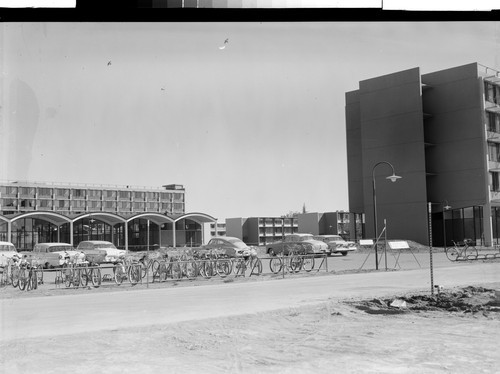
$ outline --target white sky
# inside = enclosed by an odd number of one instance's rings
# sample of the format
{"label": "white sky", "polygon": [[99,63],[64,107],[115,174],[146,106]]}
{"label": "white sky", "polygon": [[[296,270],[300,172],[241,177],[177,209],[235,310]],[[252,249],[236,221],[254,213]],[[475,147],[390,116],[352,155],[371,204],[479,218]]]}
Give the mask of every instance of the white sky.
{"label": "white sky", "polygon": [[[2,158],[0,179],[125,185],[159,187],[165,184],[183,184],[186,189],[186,211],[207,213],[221,220],[232,217],[277,216],[302,209],[304,202],[308,211],[322,212],[348,209],[345,133],[345,92],[357,89],[360,80],[420,66],[422,74],[473,62],[477,62],[500,70],[500,22],[318,23],[0,23],[2,43]],[[229,41],[224,50],[219,49],[227,37]]]}

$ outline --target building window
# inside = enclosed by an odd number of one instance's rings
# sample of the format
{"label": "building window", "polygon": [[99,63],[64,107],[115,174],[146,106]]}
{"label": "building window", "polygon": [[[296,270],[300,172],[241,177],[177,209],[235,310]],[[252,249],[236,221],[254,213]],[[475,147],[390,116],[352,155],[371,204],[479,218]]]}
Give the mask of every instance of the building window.
{"label": "building window", "polygon": [[52,201],[50,200],[45,200],[41,199],[43,200],[39,200],[40,207],[43,208],[51,208],[52,206]]}
{"label": "building window", "polygon": [[38,195],[41,196],[46,197],[50,197],[52,193],[52,189],[48,188],[39,188],[38,191]]}
{"label": "building window", "polygon": [[494,192],[500,192],[500,177],[499,179],[500,174],[495,172],[490,172],[489,175],[489,182],[490,190]]}
{"label": "building window", "polygon": [[500,101],[500,87],[489,82],[485,81],[485,100],[492,103],[498,104]]}
{"label": "building window", "polygon": [[59,197],[69,197],[69,190],[67,189],[56,189],[56,195]]}
{"label": "building window", "polygon": [[500,144],[492,143],[488,143],[488,156],[490,161],[496,162],[500,162]]}
{"label": "building window", "polygon": [[115,198],[116,196],[116,191],[108,190],[107,189],[105,196],[108,198]]}
{"label": "building window", "polygon": [[130,199],[130,192],[128,191],[119,191],[119,195],[120,199]]}
{"label": "building window", "polygon": [[500,132],[500,116],[496,113],[488,111],[487,112],[487,130],[491,132]]}
{"label": "building window", "polygon": [[85,190],[81,189],[74,189],[73,192],[73,198],[85,198]]}

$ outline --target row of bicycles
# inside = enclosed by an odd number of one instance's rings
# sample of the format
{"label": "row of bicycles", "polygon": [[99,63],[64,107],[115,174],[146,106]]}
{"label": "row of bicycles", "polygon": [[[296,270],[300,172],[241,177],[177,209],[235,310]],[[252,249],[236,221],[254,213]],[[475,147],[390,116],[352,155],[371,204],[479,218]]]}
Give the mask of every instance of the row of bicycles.
{"label": "row of bicycles", "polygon": [[[174,255],[160,254],[156,253],[154,258],[150,258],[147,254],[136,256],[131,255],[122,257],[112,264],[107,265],[92,263],[86,260],[84,256],[80,257],[67,258],[62,266],[55,269],[55,284],[57,288],[63,285],[67,288],[92,287],[99,287],[105,282],[114,282],[117,286],[126,282],[134,285],[145,282],[164,282],[168,280],[195,279],[199,277],[207,279],[217,276],[223,278],[230,276],[239,277],[257,276],[263,274],[263,260],[255,255],[234,258],[226,256],[222,251],[211,250],[203,253],[185,251]],[[39,284],[43,284],[43,269],[22,259],[13,259],[3,270],[1,281],[3,286],[9,284],[22,290],[32,290],[37,288]],[[269,258],[269,269],[272,274],[286,273],[311,272],[315,267],[315,256],[291,252],[286,255],[280,255]]]}
{"label": "row of bicycles", "polygon": [[0,286],[3,287],[11,284],[14,288],[18,288],[23,291],[28,291],[37,289],[39,284],[43,284],[43,270],[36,264],[32,264],[20,257],[14,257],[7,262],[4,266],[0,267]]}

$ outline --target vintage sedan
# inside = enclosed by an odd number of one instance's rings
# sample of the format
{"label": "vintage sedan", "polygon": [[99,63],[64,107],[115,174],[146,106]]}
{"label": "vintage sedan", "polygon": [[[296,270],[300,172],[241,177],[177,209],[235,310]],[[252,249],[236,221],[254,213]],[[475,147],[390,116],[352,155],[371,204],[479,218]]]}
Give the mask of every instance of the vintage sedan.
{"label": "vintage sedan", "polygon": [[216,250],[219,253],[223,254],[228,257],[243,257],[256,256],[257,252],[255,248],[247,246],[243,241],[238,238],[234,237],[225,236],[223,237],[214,237],[205,245],[201,246],[197,253],[202,254],[207,254],[208,252]]}
{"label": "vintage sedan", "polygon": [[48,268],[61,267],[65,262],[68,257],[71,261],[78,252],[75,249],[71,244],[58,242],[54,243],[40,243],[36,244],[31,252],[20,252],[27,256],[27,261],[31,263],[35,263],[44,268]]}
{"label": "vintage sedan", "polygon": [[298,234],[289,234],[285,235],[284,239],[271,244],[266,245],[266,253],[271,256],[283,253],[284,255],[288,255],[291,252],[302,254],[313,254],[315,255],[330,254],[330,250],[327,244],[322,241],[315,240],[312,234],[296,233]]}
{"label": "vintage sedan", "polygon": [[109,263],[117,262],[120,258],[126,255],[126,251],[124,250],[117,249],[113,243],[106,241],[99,241],[83,241],[79,243],[76,250],[85,254],[87,260],[93,263],[100,263],[104,262]]}
{"label": "vintage sedan", "polygon": [[317,240],[320,240],[326,243],[330,248],[332,254],[336,253],[340,253],[344,256],[346,256],[348,252],[355,251],[357,247],[355,242],[350,241],[346,241],[339,235],[317,235],[313,237]]}
{"label": "vintage sedan", "polygon": [[15,256],[19,257],[20,259],[21,255],[18,252],[14,245],[10,242],[0,241],[0,266],[6,266],[11,258]]}

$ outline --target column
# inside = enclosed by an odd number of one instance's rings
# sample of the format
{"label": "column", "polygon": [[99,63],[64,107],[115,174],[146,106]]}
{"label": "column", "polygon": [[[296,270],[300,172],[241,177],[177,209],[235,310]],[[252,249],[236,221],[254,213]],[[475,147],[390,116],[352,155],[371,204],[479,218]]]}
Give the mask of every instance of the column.
{"label": "column", "polygon": [[73,221],[71,221],[70,224],[70,243],[73,247],[74,244],[73,231]]}
{"label": "column", "polygon": [[126,221],[124,224],[124,232],[125,246],[125,250],[128,251],[128,225]]}

